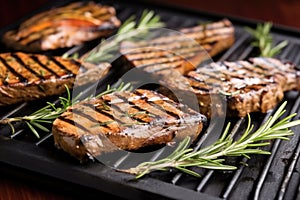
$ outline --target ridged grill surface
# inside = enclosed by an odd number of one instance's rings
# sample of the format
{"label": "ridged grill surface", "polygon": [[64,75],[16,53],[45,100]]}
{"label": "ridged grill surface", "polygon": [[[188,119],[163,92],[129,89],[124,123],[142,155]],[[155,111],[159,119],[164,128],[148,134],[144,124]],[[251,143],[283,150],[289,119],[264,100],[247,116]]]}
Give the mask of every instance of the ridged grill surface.
{"label": "ridged grill surface", "polygon": [[[79,165],[65,154],[54,147],[52,134],[40,132],[42,138],[38,139],[32,135],[26,127],[21,124],[16,124],[16,133],[12,134],[8,126],[0,126],[0,152],[4,151],[14,155],[16,159],[7,158],[6,154],[0,153],[0,161],[62,179],[101,191],[115,194],[119,191],[127,191],[125,198],[137,198],[137,194],[147,197],[178,198],[184,197],[214,199],[296,199],[300,190],[299,183],[300,177],[299,173],[300,167],[299,155],[300,151],[299,134],[299,127],[294,128],[295,135],[288,141],[277,140],[264,149],[272,152],[271,156],[259,155],[253,155],[251,159],[239,158],[228,160],[239,167],[236,171],[228,172],[223,172],[211,170],[197,170],[203,177],[195,178],[175,171],[165,172],[156,172],[140,181],[134,182],[128,182],[130,176],[107,168],[99,163],[90,163],[86,165]],[[182,11],[177,9],[162,7],[145,3],[133,3],[129,5],[116,1],[111,1],[107,4],[115,6],[119,18],[123,21],[133,14],[139,14],[146,8],[155,10],[171,30],[191,26],[203,21],[213,21],[221,18],[224,16],[216,16],[190,11]],[[252,37],[242,28],[246,25],[256,25],[253,23],[231,19],[236,29],[236,40],[233,46],[222,54],[215,57],[213,61],[232,61],[245,59],[257,54],[256,50],[250,45]],[[300,64],[300,57],[298,53],[300,49],[300,43],[295,36],[298,33],[278,28],[273,30],[275,43],[285,39],[289,41],[288,46],[276,57],[285,60],[289,60],[298,65]],[[1,108],[0,118],[4,118],[29,114],[46,103],[44,101],[57,102],[56,96],[48,99],[11,106]],[[284,100],[288,100],[287,113],[299,113],[300,105],[300,97],[298,92],[286,92]],[[238,137],[246,127],[247,119],[241,118],[239,119],[228,119],[232,124],[231,134]],[[216,129],[221,128],[216,124],[210,124],[209,129],[202,133],[202,137],[196,143],[195,150],[199,149]],[[275,111],[270,111],[266,114],[251,114],[256,129]],[[131,155],[130,152],[113,163],[115,167],[122,165]],[[156,160],[164,154],[162,150],[149,159]],[[116,188],[112,190],[101,186],[105,184]],[[69,173],[57,172],[65,170],[70,165]],[[41,168],[36,167],[34,161],[41,163]],[[87,46],[81,48],[86,51]],[[73,49],[78,52],[78,47]],[[58,169],[53,171],[53,166]],[[298,119],[299,115],[293,118]],[[32,162],[24,159],[32,160]]]}

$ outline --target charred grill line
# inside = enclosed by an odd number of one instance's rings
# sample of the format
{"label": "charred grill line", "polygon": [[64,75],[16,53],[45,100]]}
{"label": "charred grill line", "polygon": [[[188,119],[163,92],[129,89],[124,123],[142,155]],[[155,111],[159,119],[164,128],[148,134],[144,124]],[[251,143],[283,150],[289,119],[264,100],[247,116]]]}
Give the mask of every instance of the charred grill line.
{"label": "charred grill line", "polygon": [[[175,111],[179,111],[179,112],[181,111],[177,109],[177,108],[170,104],[165,101],[164,100],[164,104],[167,104],[171,106],[172,108],[173,109],[168,109],[167,111],[167,109],[162,107],[160,104],[156,103],[156,101],[152,101],[154,102],[150,101],[156,105],[156,108],[160,109],[161,111],[165,112],[170,115],[177,119],[180,119],[180,116],[179,115],[175,113]],[[145,97],[146,98],[148,105],[149,103],[149,99],[146,95]],[[134,92],[139,95],[144,95],[141,93],[139,93],[139,91]],[[159,96],[155,95],[153,96],[160,98]]]}
{"label": "charred grill line", "polygon": [[175,56],[179,56],[183,57],[186,55],[193,54],[197,53],[204,52],[204,50],[199,48],[199,46],[195,46],[195,48],[187,49],[182,48],[182,45],[179,50],[174,51],[174,49],[159,49],[152,47],[148,49],[150,51],[142,51],[144,50],[138,51],[131,51],[123,53],[125,55],[131,55],[131,61],[145,61],[154,59],[159,58],[166,58],[171,57],[171,55]]}
{"label": "charred grill line", "polygon": [[60,77],[57,73],[42,63],[40,63],[42,62],[38,59],[39,58],[33,55],[31,55],[30,58],[35,62],[41,66],[41,67],[57,77],[58,79]]}
{"label": "charred grill line", "polygon": [[[28,27],[28,25],[34,24],[41,20],[42,19],[47,18],[48,16],[48,12],[43,12],[39,14],[34,18],[31,18],[33,19],[27,22],[29,23],[25,23],[19,28],[24,28]],[[86,4],[88,3],[86,2],[85,1],[83,5],[83,1],[82,3],[73,4],[67,7],[65,7],[67,13],[68,9],[73,12],[74,10],[78,10],[78,7],[80,11],[80,8]],[[65,12],[61,13],[63,12],[59,12],[55,11],[58,13],[54,16],[58,16],[63,14]]]}
{"label": "charred grill line", "polygon": [[41,80],[45,80],[45,79],[44,77],[33,70],[26,64],[24,62],[17,54],[11,54],[12,57],[23,67],[33,74]]}
{"label": "charred grill line", "polygon": [[[116,117],[121,119],[126,124],[121,124],[119,128],[115,123],[107,126],[111,129],[101,127],[102,132],[109,137],[109,140],[123,150],[137,150],[141,148],[156,145],[162,145],[172,141],[177,133],[182,137],[189,134],[194,140],[203,127],[203,122],[206,118],[202,115],[186,107],[152,91],[139,89],[139,93],[144,95],[140,96],[133,92],[119,92],[105,95],[101,97],[92,99],[76,104],[71,108],[80,110],[80,112],[69,110],[61,116],[65,119],[75,121],[75,118],[78,117],[78,122],[81,126],[90,127],[94,126],[90,119],[85,115],[90,115],[98,121],[105,123],[109,118],[102,114],[105,110],[99,114],[97,111],[95,116],[92,115],[93,110],[82,106],[85,104],[91,104],[101,109],[101,105],[102,99],[110,103],[110,112],[115,111]],[[74,138],[75,127],[68,127],[65,121],[59,118],[54,121],[52,130],[55,143],[64,150],[80,160],[87,158],[87,153],[93,151],[95,155],[99,155],[108,150],[106,146],[91,145],[88,147],[80,142],[82,134],[96,136],[102,134],[96,129],[90,129],[89,133],[82,129]],[[174,111],[173,115],[182,116],[181,120],[174,119],[171,115],[161,111],[154,106],[158,106],[165,107],[167,111],[178,108],[187,108],[183,114],[179,109]],[[146,115],[149,111],[162,116],[155,124],[156,119]],[[122,115],[128,110],[129,115],[138,113],[137,112],[145,108],[146,114],[142,113],[136,115],[136,117],[126,116]],[[187,130],[179,131],[182,120],[188,123]],[[132,109],[132,107],[125,104],[127,99],[140,108],[138,109]],[[155,101],[156,104],[150,105],[149,101]],[[142,124],[136,122],[140,121],[147,122]],[[118,112],[117,105],[122,112]],[[72,144],[79,144],[79,146],[75,146]],[[71,142],[66,143],[70,138]],[[191,131],[188,130],[194,130],[197,132]]]}
{"label": "charred grill line", "polygon": [[188,33],[200,31],[213,30],[221,28],[230,27],[231,27],[229,23],[227,22],[229,21],[219,21],[221,22],[217,22],[213,24],[211,24],[207,22],[205,22],[201,24],[203,26],[200,26],[200,25],[193,28],[187,29],[188,28],[183,28],[181,31],[181,32],[186,33]]}
{"label": "charred grill line", "polygon": [[68,69],[62,64],[54,57],[49,57],[49,61],[50,60],[54,63],[59,67],[68,73],[69,76],[74,76],[73,72]]}
{"label": "charred grill line", "polygon": [[[160,65],[164,65],[164,63],[156,64],[151,66],[147,66],[143,69],[146,71],[150,73],[155,73],[164,72],[165,70],[169,70],[171,68],[176,69],[180,67],[181,67],[182,63],[180,62],[176,64],[173,65],[175,66],[170,66],[168,65],[163,67],[159,66],[161,67],[157,67]],[[166,64],[168,64],[167,62]]]}
{"label": "charred grill line", "polygon": [[[209,88],[210,86],[217,87],[217,86],[220,87],[222,86],[222,80],[218,77],[211,74],[209,74],[205,72],[200,72],[202,73],[192,74],[190,73],[187,77],[192,87],[198,87],[202,88],[202,87],[198,85],[201,83],[208,86]],[[198,78],[198,74],[200,76],[207,76],[209,77]],[[204,91],[207,91],[207,89],[204,89]]]}
{"label": "charred grill line", "polygon": [[[96,107],[97,111],[104,113],[109,116],[113,119],[118,122],[119,125],[123,125],[127,123],[118,118],[113,116],[113,115],[110,114],[106,111],[98,110]],[[117,104],[113,104],[111,110],[112,108],[114,112],[118,112],[118,115],[122,116],[123,114],[125,117],[126,113],[125,115],[124,112]],[[147,122],[145,121],[144,121],[141,119],[133,116],[132,118],[135,118],[133,119],[139,122]],[[138,111],[139,113],[139,110]]]}
{"label": "charred grill line", "polygon": [[[158,114],[153,112],[148,111],[152,109],[147,110],[149,109],[144,109],[144,108],[133,103],[134,102],[127,101],[126,97],[119,95],[121,94],[116,94],[114,95],[121,99],[125,102],[129,102],[128,103],[141,111],[150,112],[148,113],[155,115],[153,116],[158,116],[160,115],[156,115]],[[153,106],[147,102],[147,104],[151,106],[152,108]],[[155,109],[157,109],[156,106]]]}
{"label": "charred grill line", "polygon": [[[156,103],[155,102],[155,101],[150,103],[149,99],[146,97],[144,97],[148,100],[147,101],[146,100],[147,104],[163,112],[166,112],[166,114],[175,118],[176,119],[180,119],[180,116],[179,116],[173,112],[172,112],[169,110],[164,109],[162,106]],[[148,110],[147,112],[149,112]]]}
{"label": "charred grill line", "polygon": [[[220,34],[218,33],[214,33],[216,34],[211,35],[208,37],[207,38],[204,34],[202,37],[196,37],[189,35],[189,34],[185,36],[181,35],[169,36],[170,37],[174,37],[174,40],[164,41],[165,40],[157,41],[155,40],[145,44],[139,45],[136,47],[141,48],[146,48],[150,45],[158,49],[162,49],[175,50],[181,48],[187,47],[194,43],[196,45],[197,42],[200,45],[202,45],[214,43]],[[177,43],[182,42],[182,43],[188,45],[186,46],[181,44],[180,47],[177,45],[174,46],[176,47],[171,47],[174,41],[179,42]],[[225,34],[222,34],[222,39],[224,35],[225,37],[223,38],[225,38],[231,34],[229,33]],[[124,46],[124,49],[126,49],[129,47]],[[169,46],[170,44],[171,48],[168,48],[168,44]],[[191,42],[194,40],[194,41],[192,44]],[[204,40],[201,38],[205,38]]]}
{"label": "charred grill line", "polygon": [[17,41],[23,44],[23,45],[27,45],[29,46],[35,42],[39,41],[40,40],[42,35],[52,34],[57,32],[53,27],[49,26],[51,27],[45,27],[44,29],[36,31],[37,32],[28,32],[28,34],[24,35],[16,40]]}
{"label": "charred grill line", "polygon": [[72,120],[66,118],[66,117],[61,116],[57,118],[71,125],[81,129],[82,130],[87,133],[91,132],[85,127],[84,126],[77,123],[75,124],[76,123]]}
{"label": "charred grill line", "polygon": [[196,90],[199,90],[205,93],[207,93],[211,90],[209,88],[205,88],[205,87],[199,85],[191,84],[192,88]]}
{"label": "charred grill line", "polygon": [[[262,76],[266,75],[265,71],[261,70],[257,67],[251,68],[252,67],[247,67],[244,62],[243,64],[241,61],[239,61],[235,63],[236,65],[243,69],[247,70],[249,73],[250,74],[254,72],[257,74],[261,75]],[[238,69],[239,68],[235,69],[238,70]]]}
{"label": "charred grill line", "polygon": [[[112,107],[113,110],[118,112],[121,116],[122,115],[126,116],[126,112],[124,115],[124,111],[116,104],[113,104]],[[133,116],[129,118],[132,118],[137,121],[143,123],[147,123],[147,121],[145,121],[142,119],[135,116]],[[119,122],[120,125],[125,124],[127,123],[121,121],[120,119],[116,118],[114,119]],[[131,109],[134,108],[138,111],[136,112],[138,112],[142,111],[138,108],[140,107],[134,106],[132,107],[131,108]],[[114,117],[111,115],[110,115],[110,116]]]}
{"label": "charred grill line", "polygon": [[[236,78],[242,80],[245,78],[245,74],[247,74],[248,77],[253,77],[253,75],[261,75],[261,78],[267,77],[266,76],[267,73],[265,69],[261,68],[257,65],[255,66],[257,67],[249,67],[249,68],[245,66],[242,62],[238,61],[239,62],[230,63],[230,65],[229,67],[228,62],[221,62],[224,67],[225,65],[228,69],[230,68],[230,73],[226,72],[228,71],[223,71],[223,73],[227,76],[227,80],[229,80],[232,78]],[[242,70],[247,70],[247,73],[240,74],[238,72]],[[262,71],[257,69],[260,69],[259,68],[264,70]]]}
{"label": "charred grill line", "polygon": [[[96,123],[100,122],[98,123],[102,123],[102,121],[98,121],[97,119],[93,118],[93,116],[92,116],[88,114],[87,114],[81,110],[75,109],[73,109],[69,110],[73,113],[78,115],[86,119],[87,119],[92,122]],[[104,124],[100,126],[104,126],[108,128],[110,128],[106,125],[108,124]],[[100,112],[98,113],[102,114],[104,113]],[[110,120],[113,121],[113,119]],[[107,116],[106,114],[105,116]]]}
{"label": "charred grill line", "polygon": [[[85,6],[89,3],[87,2],[79,2],[81,3],[74,4],[71,6],[66,7],[62,10],[63,9],[58,8],[55,15],[51,16],[53,18],[59,17],[65,15],[69,13],[79,12],[83,12],[96,11],[91,7],[83,7]],[[98,13],[92,12],[94,18],[95,17],[99,17],[103,15],[110,14],[111,17],[111,15],[105,7],[100,8],[102,9],[97,10]],[[28,25],[36,23],[43,19],[47,19],[49,13],[41,13],[39,16],[34,18],[35,19],[29,22],[32,22]],[[35,34],[33,33],[27,33],[29,34],[25,37],[29,37],[31,34]],[[49,26],[45,27],[46,28],[51,28],[50,24]],[[22,26],[22,28],[26,28],[28,26]],[[34,32],[37,33],[39,32]]]}
{"label": "charred grill line", "polygon": [[[89,108],[94,110],[94,108],[96,112],[107,117],[111,119],[111,121],[115,121],[121,126],[125,124],[127,123],[123,121],[117,117],[115,117],[109,112],[111,111],[106,111],[105,108],[99,108],[99,106],[94,106],[91,104],[82,104],[85,106]],[[118,113],[117,116],[120,116],[124,114],[124,111],[116,104],[109,106],[109,109],[114,111],[112,112],[116,112]],[[139,122],[147,122],[137,117],[133,116],[134,119]],[[107,107],[109,104],[109,102],[102,101]],[[93,118],[90,115],[89,118],[92,122],[93,120]],[[100,123],[104,123],[102,121],[98,121],[95,119],[94,119],[95,122],[95,120]],[[109,127],[105,124],[103,126]],[[75,112],[77,113],[75,114],[81,114],[79,113]],[[136,111],[139,112],[140,110]]]}
{"label": "charred grill line", "polygon": [[[273,62],[271,62],[273,61],[267,58],[261,58],[262,61],[268,64],[270,64],[278,70],[279,73],[282,69],[282,66],[279,65]],[[257,66],[259,67],[266,70],[266,71],[269,69],[265,68],[263,67],[265,66],[259,65]]]}
{"label": "charred grill line", "polygon": [[[28,80],[20,74],[6,62],[6,60],[0,56],[0,60],[7,69],[19,79],[22,83],[27,84]],[[8,84],[5,79],[4,82],[6,84]]]}
{"label": "charred grill line", "polygon": [[28,52],[36,52],[59,49],[72,47],[101,37],[110,35],[116,28],[120,26],[120,21],[117,17],[114,7],[98,4],[92,0],[83,4],[76,2],[70,2],[59,7],[53,7],[52,9],[46,10],[35,15],[21,23],[18,28],[7,31],[3,36],[3,40],[7,47],[17,50],[20,50]]}
{"label": "charred grill line", "polygon": [[[240,168],[247,168],[242,165],[234,175],[233,178],[225,179],[230,181],[229,185],[227,186],[225,185],[223,191],[222,189],[221,197],[230,198],[230,195],[232,195],[232,189],[229,188],[233,185],[233,188],[237,187],[237,190],[241,188],[238,184],[239,184],[240,177],[244,178],[243,175],[243,169]],[[243,51],[238,51],[242,46],[246,46],[245,43],[240,43],[241,45],[233,51],[232,48],[228,51],[227,50],[221,59],[222,60],[233,60],[231,56],[231,54],[234,58],[236,54],[239,55],[239,59],[243,59],[247,57],[251,51],[253,49],[246,47],[241,50]],[[285,48],[283,52],[278,56],[281,58],[285,59],[292,56],[289,56],[291,50],[296,50],[296,48],[294,49],[292,48],[298,45],[293,44],[289,44],[287,48]],[[208,186],[206,187],[211,190],[208,192],[207,193],[205,189],[203,192],[209,195],[214,196],[216,192],[215,193],[213,189],[212,191],[209,183],[209,185],[204,185],[204,187]],[[237,42],[238,44],[241,40],[244,36],[247,38],[247,34],[243,34],[238,38]],[[131,9],[121,9],[123,13],[127,12],[128,16],[131,11]],[[294,56],[296,57],[291,59],[298,61],[297,62],[296,61],[297,65],[300,58],[299,56]],[[213,178],[209,179],[208,183],[215,182]],[[258,69],[256,73],[260,73],[262,74],[266,71],[259,71]],[[184,176],[182,181],[184,184],[186,180]],[[240,171],[241,175],[235,175],[239,173]],[[178,187],[186,187],[184,186],[178,185],[180,186]],[[233,196],[233,198],[237,198],[237,196]],[[16,140],[21,140],[18,138],[16,138]],[[290,191],[284,191],[284,193],[285,193]],[[188,20],[181,20],[184,21],[190,21]],[[235,47],[236,43],[235,43],[233,47]],[[124,157],[125,160],[128,157]],[[262,188],[263,191],[266,188]],[[171,16],[168,20],[172,18]],[[22,105],[27,105],[26,103]],[[200,140],[203,138],[202,136]],[[216,176],[215,174],[212,176]],[[124,18],[121,19],[125,19],[125,16]],[[20,110],[22,110],[21,107]],[[177,22],[179,21],[178,19]],[[239,177],[237,178],[234,177]]]}
{"label": "charred grill line", "polygon": [[[183,59],[188,59],[187,60],[192,58],[194,56],[189,56],[191,57],[181,58],[179,57],[178,59],[170,61],[159,62],[157,63],[148,64],[144,64],[137,66],[137,67],[141,69],[145,69],[148,70],[145,68],[148,68],[152,66],[154,67],[162,64],[170,64],[170,67],[168,68],[176,68],[180,67],[182,63],[177,64],[173,65],[171,64],[173,63],[177,63],[175,62],[180,61],[187,62]],[[160,69],[156,69],[155,71],[165,70],[164,69],[164,68]]]}
{"label": "charred grill line", "polygon": [[231,33],[230,35],[231,30],[227,30],[230,32],[224,34],[224,32],[221,36],[219,33],[214,33],[216,34],[212,35],[209,37],[204,36],[205,39],[202,38],[204,37],[195,37],[194,40],[196,40],[199,44],[203,45],[208,44],[213,44],[220,39],[225,38],[231,35]]}

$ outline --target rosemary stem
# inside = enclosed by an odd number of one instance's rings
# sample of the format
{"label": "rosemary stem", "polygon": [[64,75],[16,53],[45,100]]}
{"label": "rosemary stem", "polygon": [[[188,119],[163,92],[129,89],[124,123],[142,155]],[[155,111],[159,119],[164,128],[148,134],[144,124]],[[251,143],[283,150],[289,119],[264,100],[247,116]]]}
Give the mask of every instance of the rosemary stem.
{"label": "rosemary stem", "polygon": [[123,170],[121,170],[119,171],[126,172],[132,174],[138,175],[139,174],[143,172],[147,171],[148,173],[156,170],[170,168],[175,168],[182,165],[189,163],[185,161],[168,160],[168,162],[161,163],[155,164],[149,163],[148,165],[138,166],[137,167]]}
{"label": "rosemary stem", "polygon": [[0,124],[6,124],[19,121],[30,121],[30,119],[26,118],[25,120],[25,117],[17,117],[15,118],[8,118],[0,120]]}

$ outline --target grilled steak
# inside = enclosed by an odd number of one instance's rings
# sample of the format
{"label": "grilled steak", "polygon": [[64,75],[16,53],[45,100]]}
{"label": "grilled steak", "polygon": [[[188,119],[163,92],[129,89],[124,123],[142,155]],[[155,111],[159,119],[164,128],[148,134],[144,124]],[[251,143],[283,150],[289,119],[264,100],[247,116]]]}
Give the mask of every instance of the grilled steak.
{"label": "grilled steak", "polygon": [[96,81],[105,75],[110,67],[109,63],[103,63],[96,67],[89,64],[83,64],[79,61],[64,59],[59,57],[36,54],[29,54],[18,52],[14,53],[4,53],[0,54],[0,105],[5,105],[14,104],[20,102],[38,99],[48,96],[57,95],[66,91],[65,85],[72,88],[76,75],[79,74],[78,79],[78,85],[82,85],[92,81]]}
{"label": "grilled steak", "polygon": [[113,7],[97,4],[93,2],[76,2],[65,6],[49,10],[36,15],[25,21],[21,24],[17,30],[11,30],[4,34],[3,38],[3,42],[9,47],[17,50],[21,50],[29,52],[34,52],[69,47],[81,44],[84,42],[88,41],[111,34],[114,30],[120,26],[120,22],[115,15],[115,10]]}
{"label": "grilled steak", "polygon": [[175,69],[184,74],[193,69],[203,61],[208,59],[208,58],[216,55],[231,46],[234,41],[234,28],[229,20],[225,19],[220,21],[212,23],[200,25],[194,27],[181,29],[181,34],[175,34],[166,36],[162,36],[148,41],[134,42],[125,41],[121,43],[120,52],[131,67],[137,67],[151,73],[159,73],[159,71],[167,69]]}
{"label": "grilled steak", "polygon": [[[225,96],[227,101],[227,115],[243,117],[252,112],[260,112],[264,113],[273,108],[282,100],[285,91],[294,90],[300,90],[300,73],[292,63],[285,62],[285,63],[277,59],[256,57],[248,60],[249,61],[223,62],[211,63],[188,73],[180,82],[176,82],[172,79],[168,79],[164,80],[170,88],[176,88],[184,94],[188,91],[196,94],[198,99],[201,113],[206,115],[207,117],[211,117],[213,109],[216,115],[224,115],[223,111],[218,103],[212,103],[211,99],[217,99]],[[162,93],[166,92],[162,89]]]}
{"label": "grilled steak", "polygon": [[117,92],[105,95],[99,98],[81,102],[73,106],[54,121],[52,131],[54,136],[55,144],[73,156],[82,161],[90,155],[96,156],[102,153],[114,151],[118,148],[125,150],[136,150],[148,146],[170,143],[177,135],[179,139],[188,136],[196,138],[202,129],[204,120],[207,118],[182,104],[177,103],[162,95],[148,90],[138,89],[133,92]]}

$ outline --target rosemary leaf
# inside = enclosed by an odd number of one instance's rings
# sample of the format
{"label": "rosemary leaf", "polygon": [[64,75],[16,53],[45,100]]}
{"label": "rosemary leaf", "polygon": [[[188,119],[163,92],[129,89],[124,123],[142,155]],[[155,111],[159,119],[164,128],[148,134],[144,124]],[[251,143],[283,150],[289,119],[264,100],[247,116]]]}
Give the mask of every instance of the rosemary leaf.
{"label": "rosemary leaf", "polygon": [[166,26],[160,21],[160,17],[152,11],[144,10],[140,18],[137,23],[137,21],[134,15],[130,17],[123,23],[114,37],[110,40],[102,40],[100,45],[82,57],[83,61],[90,62],[94,63],[107,61],[113,58],[119,49],[119,45],[122,41],[129,40],[133,38],[138,35],[144,35],[148,33],[149,29],[154,28],[160,28]]}
{"label": "rosemary leaf", "polygon": [[261,23],[257,24],[256,29],[251,28],[249,27],[245,27],[245,30],[251,34],[254,38],[254,41],[250,44],[254,47],[258,48],[260,52],[260,56],[265,57],[273,57],[279,53],[282,49],[288,45],[288,41],[285,40],[281,42],[275,46],[273,44],[273,38],[270,32],[272,27],[272,23],[268,22],[264,23]]}
{"label": "rosemary leaf", "polygon": [[[15,133],[15,129],[13,125],[13,122],[22,122],[26,124],[34,135],[38,138],[40,138],[38,132],[35,128],[35,127],[43,131],[47,132],[51,131],[45,126],[45,124],[47,125],[52,124],[55,119],[57,118],[71,106],[74,105],[79,102],[78,99],[81,94],[80,94],[72,100],[70,91],[68,87],[66,86],[67,97],[59,97],[59,102],[57,105],[49,102],[48,101],[46,106],[32,113],[31,115],[19,117],[7,118],[0,120],[0,124],[5,124],[9,125],[12,131],[12,133]],[[108,84],[107,89],[107,90],[98,95],[98,97],[102,96],[102,95],[111,93],[117,91],[122,91],[129,90],[131,89],[131,85],[129,83],[125,85],[122,81],[121,83],[117,83],[115,87],[110,87]]]}
{"label": "rosemary leaf", "polygon": [[183,167],[176,167],[174,168],[178,169],[183,172],[191,175],[197,177],[201,177],[200,174],[197,173],[191,170],[187,169]]}
{"label": "rosemary leaf", "polygon": [[30,124],[42,130],[42,131],[49,132],[49,129],[39,123],[38,124],[35,120],[35,122],[30,122]]}
{"label": "rosemary leaf", "polygon": [[[190,137],[185,138],[170,155],[163,159],[151,162],[146,162],[132,168],[118,171],[135,174],[137,179],[142,177],[145,175],[157,170],[167,170],[171,168],[177,169],[193,176],[198,177],[201,175],[187,168],[191,167],[195,167],[218,170],[234,170],[238,167],[224,164],[224,157],[241,156],[248,158],[250,158],[249,154],[259,154],[270,155],[270,152],[260,149],[259,148],[270,144],[269,140],[279,139],[288,140],[288,137],[294,133],[288,129],[300,125],[300,120],[290,121],[296,114],[292,114],[280,120],[279,119],[285,112],[284,108],[285,108],[287,102],[284,102],[270,118],[255,131],[253,131],[253,126],[251,123],[251,118],[248,114],[248,124],[245,131],[239,139],[234,140],[229,133],[230,124],[227,125],[219,140],[212,144],[202,149],[195,151],[188,147],[190,143]],[[260,29],[265,32],[270,28],[261,26]]]}
{"label": "rosemary leaf", "polygon": [[25,122],[32,132],[37,138],[41,138],[40,137],[38,133],[35,128],[30,124],[32,123],[25,121],[27,122]]}

